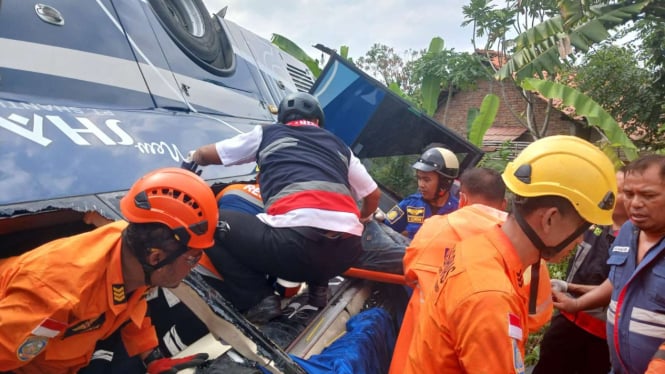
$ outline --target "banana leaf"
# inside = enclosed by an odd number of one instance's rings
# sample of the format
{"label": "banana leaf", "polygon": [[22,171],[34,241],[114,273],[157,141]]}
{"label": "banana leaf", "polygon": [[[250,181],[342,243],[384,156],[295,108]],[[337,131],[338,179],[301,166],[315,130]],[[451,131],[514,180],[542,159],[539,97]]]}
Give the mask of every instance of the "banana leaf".
{"label": "banana leaf", "polygon": [[562,99],[562,105],[574,107],[578,115],[585,116],[589,125],[597,127],[601,130],[613,147],[620,147],[624,152],[629,161],[631,161],[637,158],[637,148],[619,125],[610,114],[605,111],[599,104],[589,97],[573,88],[557,83],[551,81],[532,78],[526,78],[520,84],[524,89],[538,92],[543,96],[549,99]]}

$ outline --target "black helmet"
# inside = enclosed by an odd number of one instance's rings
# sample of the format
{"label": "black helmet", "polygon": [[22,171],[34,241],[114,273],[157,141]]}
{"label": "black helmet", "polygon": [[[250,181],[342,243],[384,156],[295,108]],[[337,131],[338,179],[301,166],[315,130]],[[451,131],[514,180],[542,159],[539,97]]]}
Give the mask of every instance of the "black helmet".
{"label": "black helmet", "polygon": [[302,119],[318,119],[318,124],[322,129],[324,126],[324,113],[317,99],[308,93],[300,92],[295,93],[291,93],[285,96],[280,103],[278,113],[278,122],[282,123]]}
{"label": "black helmet", "polygon": [[446,148],[438,147],[427,149],[422,155],[421,155],[417,162],[413,164],[412,168],[426,172],[435,171],[446,178],[452,179],[457,178],[459,171],[459,162],[455,154]]}

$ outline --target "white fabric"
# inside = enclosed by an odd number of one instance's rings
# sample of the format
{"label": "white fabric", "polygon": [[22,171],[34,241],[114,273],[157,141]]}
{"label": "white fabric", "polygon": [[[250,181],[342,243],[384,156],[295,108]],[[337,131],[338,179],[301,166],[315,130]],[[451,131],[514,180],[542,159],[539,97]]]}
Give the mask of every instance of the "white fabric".
{"label": "white fabric", "polygon": [[252,131],[234,136],[234,137],[217,142],[215,145],[217,152],[223,164],[228,166],[242,164],[256,161],[256,155],[262,139],[262,126],[256,126]]}

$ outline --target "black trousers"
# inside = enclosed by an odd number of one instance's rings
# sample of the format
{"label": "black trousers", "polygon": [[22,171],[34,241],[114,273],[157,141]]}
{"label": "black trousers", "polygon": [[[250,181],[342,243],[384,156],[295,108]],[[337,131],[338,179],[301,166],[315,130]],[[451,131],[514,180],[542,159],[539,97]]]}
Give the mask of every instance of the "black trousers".
{"label": "black trousers", "polygon": [[220,292],[226,297],[241,311],[245,311],[273,292],[271,285],[266,281],[266,274],[296,282],[306,282],[311,285],[327,285],[329,279],[342,273],[353,264],[362,252],[361,238],[353,235],[344,235],[336,238],[325,236],[325,231],[308,227],[290,228],[274,228],[263,223],[256,216],[242,212],[224,210],[220,210],[220,220],[226,221],[230,227],[230,231],[206,252],[217,269],[224,278]]}
{"label": "black trousers", "polygon": [[549,328],[544,335],[540,348],[540,358],[531,374],[571,374],[575,373],[586,374],[607,374],[610,370],[610,361],[607,341],[585,331],[566,318],[562,315],[558,314],[553,317]]}

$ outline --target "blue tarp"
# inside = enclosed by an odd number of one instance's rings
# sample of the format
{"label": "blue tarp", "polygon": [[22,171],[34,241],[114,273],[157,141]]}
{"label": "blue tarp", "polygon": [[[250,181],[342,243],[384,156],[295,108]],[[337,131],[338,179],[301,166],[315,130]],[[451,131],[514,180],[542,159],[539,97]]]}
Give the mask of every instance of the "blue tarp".
{"label": "blue tarp", "polygon": [[372,308],[353,316],[347,323],[347,332],[319,354],[311,357],[307,360],[292,356],[295,361],[310,374],[374,374],[387,373],[389,368],[391,358],[396,338],[396,333],[394,329],[394,324],[388,312],[381,308]]}

